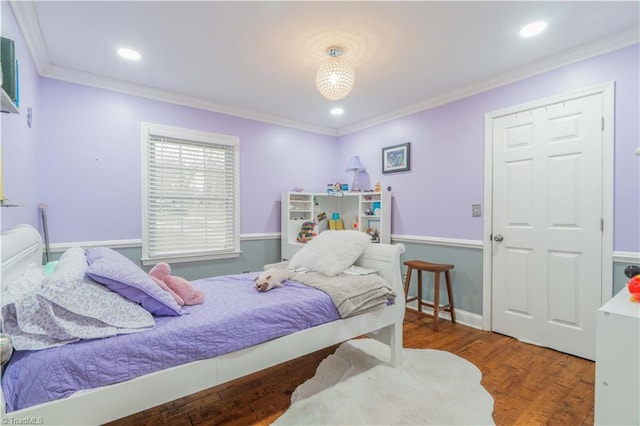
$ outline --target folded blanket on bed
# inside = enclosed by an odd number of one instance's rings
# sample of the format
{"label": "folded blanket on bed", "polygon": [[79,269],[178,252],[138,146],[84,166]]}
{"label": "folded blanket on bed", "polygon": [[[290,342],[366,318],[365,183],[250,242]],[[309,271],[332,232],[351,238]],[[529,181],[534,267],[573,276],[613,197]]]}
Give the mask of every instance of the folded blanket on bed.
{"label": "folded blanket on bed", "polygon": [[38,350],[62,345],[80,340],[114,336],[118,334],[131,333],[147,330],[155,326],[155,322],[151,314],[138,305],[94,282],[85,275],[87,264],[84,250],[78,247],[66,251],[60,259],[52,275],[45,278],[41,267],[34,266],[23,276],[8,286],[2,301],[3,331],[11,336],[14,348],[18,350]]}
{"label": "folded blanket on bed", "polygon": [[[322,290],[330,296],[342,318],[352,316],[366,312],[374,308],[390,304],[395,298],[396,294],[383,278],[376,274],[357,275],[341,274],[331,277],[312,271],[301,273],[289,270],[289,279]],[[263,266],[265,270],[270,268],[283,269],[288,269],[288,261]]]}

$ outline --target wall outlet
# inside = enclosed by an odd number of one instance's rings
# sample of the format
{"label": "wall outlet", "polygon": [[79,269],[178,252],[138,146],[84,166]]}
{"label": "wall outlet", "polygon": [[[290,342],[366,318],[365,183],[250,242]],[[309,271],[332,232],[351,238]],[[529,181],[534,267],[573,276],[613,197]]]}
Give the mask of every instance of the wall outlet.
{"label": "wall outlet", "polygon": [[473,204],[472,207],[472,217],[480,217],[481,215],[481,205],[479,204]]}

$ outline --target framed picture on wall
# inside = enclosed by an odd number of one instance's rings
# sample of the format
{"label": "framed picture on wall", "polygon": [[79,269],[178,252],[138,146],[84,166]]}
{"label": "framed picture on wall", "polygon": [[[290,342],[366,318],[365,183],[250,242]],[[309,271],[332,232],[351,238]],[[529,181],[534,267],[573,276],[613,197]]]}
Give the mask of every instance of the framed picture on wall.
{"label": "framed picture on wall", "polygon": [[389,173],[405,171],[410,171],[410,142],[406,143],[382,148],[382,171],[384,174]]}

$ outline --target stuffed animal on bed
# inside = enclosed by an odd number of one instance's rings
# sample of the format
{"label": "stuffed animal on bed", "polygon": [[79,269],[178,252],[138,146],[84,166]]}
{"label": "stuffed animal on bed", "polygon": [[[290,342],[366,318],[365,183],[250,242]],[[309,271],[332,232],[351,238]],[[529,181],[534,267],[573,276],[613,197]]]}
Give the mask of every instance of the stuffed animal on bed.
{"label": "stuffed animal on bed", "polygon": [[312,239],[317,235],[313,231],[315,225],[313,221],[304,221],[301,227],[301,231],[299,232],[296,241],[302,243],[306,243]]}
{"label": "stuffed animal on bed", "polygon": [[264,271],[254,279],[256,289],[260,292],[265,292],[270,290],[276,287],[283,287],[282,282],[286,280],[288,277],[287,273],[283,270],[271,268]]}
{"label": "stuffed animal on bed", "polygon": [[171,275],[171,270],[170,265],[164,262],[161,262],[154,266],[149,273],[150,277],[162,288],[171,293],[176,301],[180,306],[187,305],[194,305],[204,303],[204,293],[200,290],[194,288],[189,281],[181,277]]}

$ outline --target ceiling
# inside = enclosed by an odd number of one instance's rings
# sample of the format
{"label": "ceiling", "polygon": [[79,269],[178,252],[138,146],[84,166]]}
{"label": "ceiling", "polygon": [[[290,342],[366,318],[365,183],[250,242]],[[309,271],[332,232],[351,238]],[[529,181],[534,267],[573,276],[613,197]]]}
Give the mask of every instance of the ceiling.
{"label": "ceiling", "polygon": [[[591,56],[639,42],[640,1],[461,2],[447,1],[379,2],[277,1],[138,1],[10,1],[11,7],[42,76],[115,90],[332,135],[340,135],[393,118],[476,93]],[[343,46],[343,57],[352,63],[357,78],[352,92],[342,101],[328,101],[315,88],[315,74],[330,45]],[[521,26],[535,20],[548,21],[547,31],[529,40],[518,37]],[[118,47],[136,48],[143,57],[137,62],[124,61],[115,52]],[[346,112],[338,117],[328,114],[332,106],[341,106]]]}

